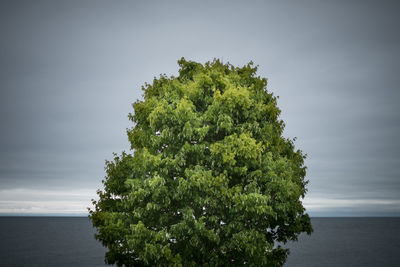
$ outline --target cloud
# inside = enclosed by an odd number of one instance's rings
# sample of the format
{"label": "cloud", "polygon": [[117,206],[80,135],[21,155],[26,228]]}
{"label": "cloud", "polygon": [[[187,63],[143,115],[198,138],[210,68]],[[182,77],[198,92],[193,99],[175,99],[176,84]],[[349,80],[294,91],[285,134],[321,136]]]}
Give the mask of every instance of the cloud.
{"label": "cloud", "polygon": [[83,1],[50,2],[46,1],[17,3],[11,1],[4,4],[0,10],[0,31],[5,41],[0,43],[0,114],[1,135],[0,142],[0,189],[1,212],[41,212],[58,213],[83,211],[101,183],[104,173],[104,160],[112,157],[111,153],[129,149],[125,129],[132,126],[126,115],[133,110],[130,104],[141,96],[141,86],[161,73],[176,75],[178,67],[176,61],[181,57],[202,62],[218,57],[235,65],[243,65],[252,60],[259,65],[259,75],[269,79],[268,89],[280,97],[277,101],[286,125],[285,136],[298,138],[295,145],[309,155],[307,160],[309,187],[307,206],[310,212],[327,210],[332,214],[359,212],[380,214],[380,210],[400,215],[397,205],[389,201],[398,201],[400,193],[399,166],[400,107],[397,102],[399,98],[400,39],[397,33],[400,23],[398,2],[340,2],[291,1],[213,2],[208,4],[192,2],[120,2],[98,1],[95,6]]}
{"label": "cloud", "polygon": [[61,190],[36,190],[32,189],[16,188],[17,189],[0,190],[0,214],[53,214],[57,215],[80,214],[88,214],[87,208],[92,206],[90,199],[95,198],[96,197],[95,192],[89,189]]}
{"label": "cloud", "polygon": [[400,212],[400,199],[371,199],[349,198],[332,198],[328,197],[322,197],[316,198],[310,197],[305,199],[303,203],[306,208],[311,216],[397,216]]}

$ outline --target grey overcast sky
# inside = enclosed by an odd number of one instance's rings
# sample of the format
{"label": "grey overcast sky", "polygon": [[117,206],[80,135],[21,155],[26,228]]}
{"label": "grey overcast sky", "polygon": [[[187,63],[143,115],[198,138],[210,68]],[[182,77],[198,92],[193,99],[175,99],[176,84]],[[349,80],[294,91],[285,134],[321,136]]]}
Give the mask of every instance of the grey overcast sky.
{"label": "grey overcast sky", "polygon": [[296,146],[309,155],[306,163],[308,167],[309,191],[304,202],[311,216],[400,216],[400,120],[399,116],[400,84],[400,6],[396,1],[114,1],[0,1],[0,8],[0,214],[85,214],[104,176],[104,160],[112,158],[112,153],[130,149],[124,129],[132,126],[127,118],[132,103],[141,96],[141,86],[160,74],[177,75],[177,60],[182,57],[203,63],[217,57],[236,65],[243,65],[252,60],[259,66],[258,74],[269,79],[268,89],[278,96],[283,119],[287,125],[285,133],[287,137],[297,137]]}

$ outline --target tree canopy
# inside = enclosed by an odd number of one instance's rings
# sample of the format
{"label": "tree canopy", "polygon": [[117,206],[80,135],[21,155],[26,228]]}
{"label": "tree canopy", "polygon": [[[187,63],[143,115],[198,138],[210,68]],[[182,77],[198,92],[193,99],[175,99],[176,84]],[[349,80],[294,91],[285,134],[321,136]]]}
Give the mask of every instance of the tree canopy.
{"label": "tree canopy", "polygon": [[312,227],[302,202],[306,192],[306,167],[304,163],[305,156],[301,150],[295,150],[294,140],[283,137],[284,123],[279,117],[281,111],[277,106],[277,98],[267,90],[267,80],[256,75],[257,69],[252,62],[242,67],[236,67],[218,60],[202,64],[181,58],[178,62],[180,67],[178,77],[162,75],[143,87],[143,99],[133,103],[134,113],[128,115],[134,126],[126,131],[132,148],[129,153],[114,154],[114,159],[106,162],[106,176],[103,182],[104,188],[98,191],[99,200],[93,200],[94,207],[90,211],[90,218],[97,231],[96,237],[107,248],[106,263],[131,266],[282,266],[289,251],[278,244],[296,239],[301,232],[311,233]]}

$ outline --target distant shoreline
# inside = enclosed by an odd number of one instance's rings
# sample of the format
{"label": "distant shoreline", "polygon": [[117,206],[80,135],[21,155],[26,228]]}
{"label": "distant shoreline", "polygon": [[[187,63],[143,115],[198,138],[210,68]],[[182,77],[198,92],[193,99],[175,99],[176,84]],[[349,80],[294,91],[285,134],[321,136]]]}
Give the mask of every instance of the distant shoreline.
{"label": "distant shoreline", "polygon": [[[88,214],[0,214],[0,218],[3,217],[53,217],[57,217],[86,218],[90,215]],[[361,216],[363,215],[357,216],[332,216],[334,215],[328,216],[330,215],[324,216],[321,215],[317,216],[310,216],[310,218],[362,218],[399,218],[400,220],[400,215],[369,215]]]}

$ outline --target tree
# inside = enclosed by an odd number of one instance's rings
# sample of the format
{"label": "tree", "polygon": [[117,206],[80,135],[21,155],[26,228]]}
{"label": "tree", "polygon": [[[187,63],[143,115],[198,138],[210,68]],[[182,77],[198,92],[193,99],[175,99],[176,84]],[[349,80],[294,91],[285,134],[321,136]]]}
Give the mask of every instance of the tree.
{"label": "tree", "polygon": [[256,76],[257,69],[252,62],[242,67],[235,67],[216,60],[202,64],[182,59],[178,61],[180,68],[178,77],[162,75],[151,84],[143,85],[144,99],[133,103],[134,113],[128,116],[135,126],[127,131],[133,153],[114,154],[115,159],[106,162],[106,176],[103,181],[104,189],[98,191],[99,200],[93,202],[94,206],[89,215],[93,224],[98,230],[96,236],[108,250],[106,254],[106,263],[130,266],[241,266],[282,266],[289,252],[278,244],[297,239],[298,235],[303,232],[311,233],[312,227],[301,201],[306,191],[306,168],[304,164],[305,154],[295,149],[293,140],[282,137],[284,122],[279,119],[280,110],[277,106],[277,98],[267,91],[267,80]]}

